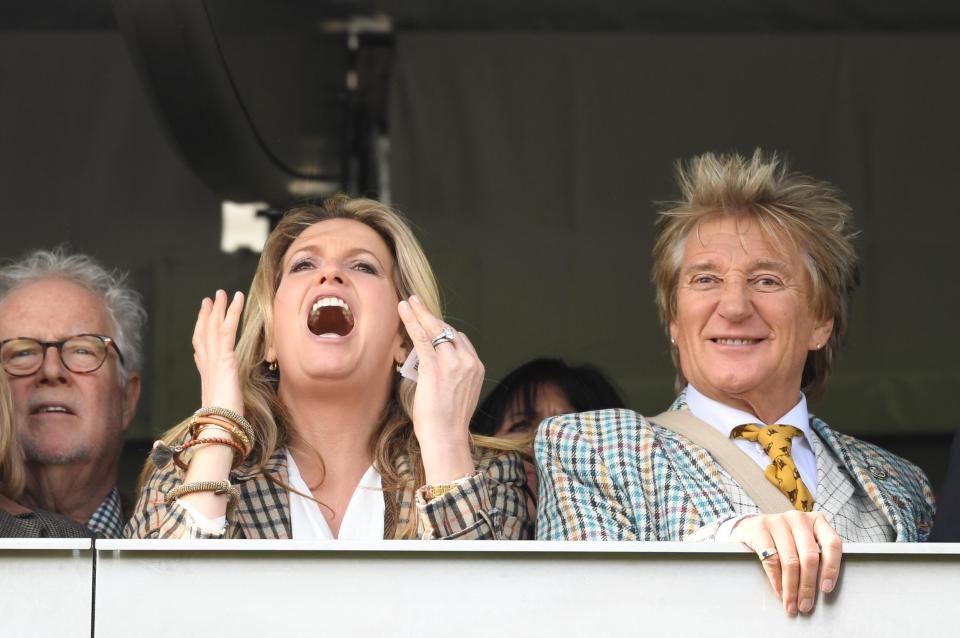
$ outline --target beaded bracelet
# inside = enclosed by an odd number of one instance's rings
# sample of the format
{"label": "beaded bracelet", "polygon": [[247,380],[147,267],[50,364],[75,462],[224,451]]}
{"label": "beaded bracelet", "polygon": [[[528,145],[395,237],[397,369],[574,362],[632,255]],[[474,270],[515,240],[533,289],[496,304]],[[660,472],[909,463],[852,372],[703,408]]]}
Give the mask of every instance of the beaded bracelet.
{"label": "beaded bracelet", "polygon": [[221,417],[230,421],[242,429],[252,443],[255,439],[253,428],[247,420],[241,415],[229,409],[217,407],[204,407],[196,411],[193,416],[194,418],[212,416]]}
{"label": "beaded bracelet", "polygon": [[192,447],[208,444],[216,444],[228,446],[234,449],[234,458],[230,469],[236,469],[243,461],[246,455],[244,449],[234,441],[230,439],[210,437],[212,438],[195,438],[181,445],[176,446],[172,448],[173,452],[172,460],[177,467],[185,471],[188,469],[188,465],[180,461],[180,457],[181,453]]}
{"label": "beaded bracelet", "polygon": [[201,432],[208,427],[217,427],[225,431],[244,449],[243,454],[244,458],[252,449],[252,442],[245,431],[231,421],[221,418],[213,416],[206,416],[202,417],[193,417],[190,422],[189,431],[191,438],[198,439]]}
{"label": "beaded bracelet", "polygon": [[237,487],[230,484],[229,481],[223,480],[221,481],[201,481],[182,484],[172,489],[166,494],[165,499],[166,505],[170,505],[178,498],[192,493],[203,492],[212,492],[216,495],[227,495],[231,504],[235,503],[239,498],[239,491]]}
{"label": "beaded bracelet", "polygon": [[179,459],[180,454],[190,448],[195,446],[209,443],[226,445],[234,449],[234,457],[230,469],[236,469],[246,457],[248,452],[233,440],[222,438],[211,437],[202,439],[196,437],[184,443],[171,446],[160,440],[154,442],[149,458],[158,469],[164,469],[172,460],[177,467],[186,471],[189,465],[182,463]]}

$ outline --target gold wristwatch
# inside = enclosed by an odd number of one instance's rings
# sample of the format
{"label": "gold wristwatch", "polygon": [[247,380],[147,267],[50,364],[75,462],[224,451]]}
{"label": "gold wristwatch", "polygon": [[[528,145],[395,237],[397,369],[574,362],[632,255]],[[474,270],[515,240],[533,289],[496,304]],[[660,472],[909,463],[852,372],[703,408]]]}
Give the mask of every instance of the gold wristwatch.
{"label": "gold wristwatch", "polygon": [[427,502],[437,497],[454,490],[462,485],[466,481],[470,479],[473,475],[471,474],[459,478],[447,483],[432,485],[424,485],[424,497]]}

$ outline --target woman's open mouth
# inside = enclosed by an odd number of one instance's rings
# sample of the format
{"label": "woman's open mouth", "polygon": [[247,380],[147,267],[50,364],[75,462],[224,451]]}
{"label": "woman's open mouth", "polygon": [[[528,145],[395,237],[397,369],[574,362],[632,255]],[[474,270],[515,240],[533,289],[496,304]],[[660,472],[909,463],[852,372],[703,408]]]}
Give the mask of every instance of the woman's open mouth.
{"label": "woman's open mouth", "polygon": [[340,337],[345,336],[351,332],[355,323],[352,311],[344,300],[338,297],[331,296],[318,298],[312,306],[307,321],[308,329],[315,335],[326,338]]}

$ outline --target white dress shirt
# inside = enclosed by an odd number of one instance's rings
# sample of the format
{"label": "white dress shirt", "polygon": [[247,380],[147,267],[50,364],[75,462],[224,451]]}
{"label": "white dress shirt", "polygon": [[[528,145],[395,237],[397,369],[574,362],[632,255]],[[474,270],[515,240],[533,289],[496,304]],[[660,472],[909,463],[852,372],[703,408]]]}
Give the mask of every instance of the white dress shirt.
{"label": "white dress shirt", "polygon": [[[793,437],[792,442],[792,457],[804,483],[815,500],[817,495],[817,461],[810,439],[814,435],[809,424],[809,416],[805,397],[801,392],[797,404],[783,416],[771,423],[765,423],[754,415],[726,405],[707,397],[696,390],[692,385],[688,385],[686,391],[687,405],[693,415],[715,428],[724,436],[729,437],[732,430],[738,426],[747,424],[768,425],[789,425],[795,427],[803,432],[803,437]],[[758,442],[739,438],[732,441],[755,461],[763,471],[773,462]]]}
{"label": "white dress shirt", "polygon": [[[736,426],[748,424],[767,425],[791,425],[802,431],[803,437],[793,437],[791,455],[805,485],[816,500],[817,491],[817,461],[811,442],[813,434],[809,425],[809,417],[805,396],[801,392],[797,404],[783,416],[771,424],[764,424],[762,420],[751,414],[726,405],[707,397],[688,384],[685,393],[687,406],[693,415],[716,429],[727,438]],[[746,514],[719,520],[707,525],[687,538],[692,541],[712,540],[717,541],[728,541],[735,525],[752,514]],[[772,461],[758,442],[739,438],[732,441],[765,471]]]}

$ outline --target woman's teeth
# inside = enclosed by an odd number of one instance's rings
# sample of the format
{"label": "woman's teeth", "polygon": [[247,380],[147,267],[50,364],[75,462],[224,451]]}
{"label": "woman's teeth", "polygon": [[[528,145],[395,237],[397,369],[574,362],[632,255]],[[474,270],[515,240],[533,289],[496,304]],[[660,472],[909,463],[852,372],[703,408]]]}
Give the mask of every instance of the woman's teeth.
{"label": "woman's teeth", "polygon": [[311,332],[317,335],[330,337],[337,336],[344,336],[352,330],[354,323],[353,315],[347,303],[338,297],[326,297],[316,300],[312,307],[308,320],[308,327]]}
{"label": "woman's teeth", "polygon": [[719,338],[714,340],[717,343],[721,345],[750,345],[759,342],[759,339],[735,339]]}
{"label": "woman's teeth", "polygon": [[348,314],[350,311],[348,304],[343,300],[337,297],[324,297],[315,301],[311,312],[316,312],[319,308],[328,307],[338,307],[343,309]]}

